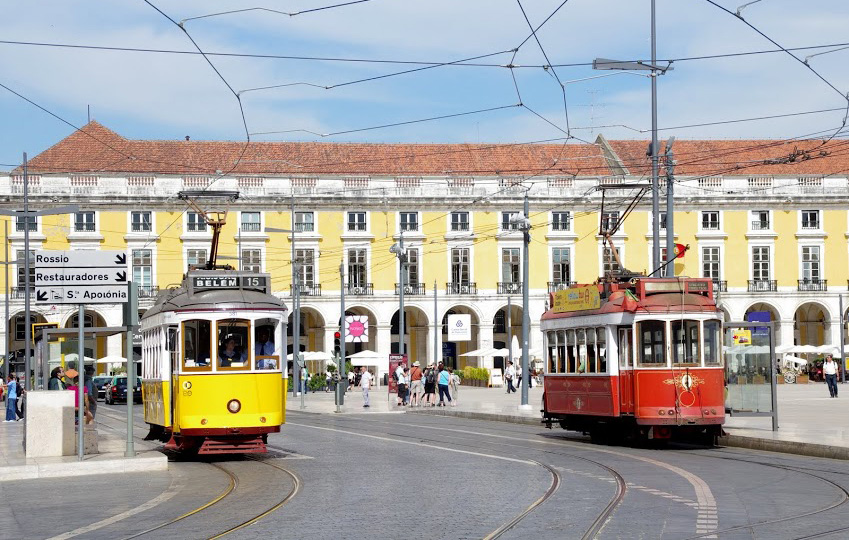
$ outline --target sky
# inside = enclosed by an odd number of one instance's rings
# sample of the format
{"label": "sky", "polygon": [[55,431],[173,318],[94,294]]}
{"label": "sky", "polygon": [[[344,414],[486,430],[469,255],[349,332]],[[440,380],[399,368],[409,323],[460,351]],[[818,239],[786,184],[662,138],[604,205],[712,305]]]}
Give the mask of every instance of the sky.
{"label": "sky", "polygon": [[[650,60],[650,0],[289,0],[269,2],[190,0],[47,0],[20,2],[5,1],[0,9],[5,24],[0,44],[0,171],[18,166],[24,152],[33,157],[93,119],[127,138],[262,141],[501,143],[574,140],[591,141],[601,133],[609,139],[649,139],[651,126],[651,83],[646,71],[593,71],[592,59]],[[657,0],[657,64],[672,69],[657,77],[659,139],[775,139],[832,135],[842,128],[847,110],[849,47],[849,4],[844,0],[760,0],[742,8],[742,19],[733,14],[747,0]],[[799,48],[820,48],[698,59],[694,57]],[[757,120],[749,119],[830,110],[816,113]]]}

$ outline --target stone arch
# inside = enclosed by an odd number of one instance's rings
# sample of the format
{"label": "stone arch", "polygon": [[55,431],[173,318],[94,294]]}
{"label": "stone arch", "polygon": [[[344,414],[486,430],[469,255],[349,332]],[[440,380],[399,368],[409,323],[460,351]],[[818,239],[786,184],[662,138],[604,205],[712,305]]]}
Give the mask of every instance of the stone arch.
{"label": "stone arch", "polygon": [[[8,347],[12,357],[9,363],[10,372],[23,374],[25,369],[25,332],[26,324],[25,311],[21,310],[10,315],[8,328],[10,333]],[[47,322],[45,315],[36,310],[30,310],[30,324]],[[30,355],[31,360],[34,356],[34,351],[31,346]],[[4,368],[3,373],[7,373]]]}
{"label": "stone arch", "polygon": [[[86,357],[96,359],[101,358],[107,355],[107,337],[103,336],[92,337],[84,337],[84,353]],[[84,328],[98,328],[108,326],[105,316],[95,309],[85,309],[83,316],[84,322]],[[74,310],[67,315],[61,327],[68,329],[77,328],[78,311]],[[70,339],[66,339],[67,351],[63,344],[63,352],[77,353],[76,337]]]}
{"label": "stone arch", "polygon": [[[407,353],[409,362],[427,360],[427,341],[429,333],[429,319],[425,311],[416,306],[405,305],[405,336]],[[400,352],[400,341],[399,337],[400,325],[400,308],[393,313],[390,323],[391,349],[392,353]]]}
{"label": "stone arch", "polygon": [[[493,325],[493,348],[513,348],[512,354],[516,357],[521,349],[518,349],[522,333],[522,322],[523,310],[521,304],[510,303],[509,308],[509,322],[510,328],[507,328],[508,316],[508,305],[504,304],[494,313],[492,321]],[[493,357],[493,367],[497,369],[505,369],[508,358],[504,357]],[[515,341],[516,347],[513,347]]]}
{"label": "stone arch", "polygon": [[[444,311],[442,318],[442,347],[441,356],[446,365],[453,368],[462,368],[468,365],[475,366],[479,365],[479,359],[459,356],[462,354],[477,349],[481,348],[481,341],[480,330],[481,316],[479,311],[475,307],[466,304],[456,303]],[[448,336],[447,332],[448,326],[448,315],[452,314],[466,314],[470,315],[471,327],[471,339],[466,342],[454,342],[448,341]]]}
{"label": "stone arch", "polygon": [[794,339],[798,345],[810,345],[819,346],[831,342],[830,335],[830,315],[826,307],[819,302],[811,301],[800,303],[794,313]]}
{"label": "stone arch", "polygon": [[[300,322],[299,345],[300,351],[325,351],[325,346],[324,331],[326,322],[325,318],[318,309],[310,306],[301,306],[300,311]],[[293,341],[293,326],[294,314],[290,312],[287,324],[287,354],[292,354]]]}

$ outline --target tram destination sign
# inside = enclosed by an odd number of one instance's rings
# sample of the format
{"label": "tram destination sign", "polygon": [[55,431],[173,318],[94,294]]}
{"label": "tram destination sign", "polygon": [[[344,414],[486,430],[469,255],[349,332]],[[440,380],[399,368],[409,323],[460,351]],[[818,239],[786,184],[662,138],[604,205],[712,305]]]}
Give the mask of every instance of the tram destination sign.
{"label": "tram destination sign", "polygon": [[119,251],[86,250],[74,251],[58,251],[36,250],[33,259],[33,277],[36,304],[80,304],[103,303],[124,303],[128,301],[128,279],[127,256],[125,252]]}
{"label": "tram destination sign", "polygon": [[206,274],[191,276],[191,285],[193,292],[198,292],[204,290],[236,290],[241,289],[256,290],[265,293],[269,293],[269,276],[266,274],[226,274],[222,275]]}

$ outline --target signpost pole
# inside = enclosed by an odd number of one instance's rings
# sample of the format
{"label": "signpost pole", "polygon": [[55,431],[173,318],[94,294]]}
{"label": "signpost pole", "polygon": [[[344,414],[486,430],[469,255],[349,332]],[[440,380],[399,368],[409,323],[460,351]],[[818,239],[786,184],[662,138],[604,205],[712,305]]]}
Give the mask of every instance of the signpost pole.
{"label": "signpost pole", "polygon": [[125,314],[124,320],[126,328],[126,337],[125,354],[127,362],[127,435],[125,457],[135,457],[133,430],[134,391],[136,384],[135,362],[133,356],[133,340],[134,326],[138,325],[137,290],[137,284],[131,281],[128,284],[128,295],[127,302],[124,306]]}
{"label": "signpost pole", "polygon": [[4,265],[5,275],[5,315],[4,332],[5,340],[4,351],[5,357],[3,373],[3,382],[7,380],[10,371],[11,357],[10,346],[11,342],[10,335],[10,331],[9,282],[9,263],[8,220],[4,221],[4,247],[6,264]]}
{"label": "signpost pole", "polygon": [[[512,326],[511,313],[512,309],[511,296],[508,294],[507,303],[506,328],[507,334],[508,361],[511,362],[513,361],[512,341]],[[503,369],[506,371],[506,364]]]}
{"label": "signpost pole", "polygon": [[[435,279],[433,288],[434,294],[434,333],[433,338],[434,360],[436,366],[436,361],[439,357],[438,344],[438,336],[441,330],[441,323],[438,318],[437,288],[437,283]],[[421,399],[419,396],[419,400]]]}
{"label": "signpost pole", "polygon": [[85,388],[84,379],[85,375],[84,370],[84,316],[85,306],[82,304],[78,304],[78,347],[77,370],[78,374],[77,395],[77,401],[78,413],[77,417],[78,431],[78,460],[82,462],[84,454],[84,423],[85,419],[84,410]]}
{"label": "signpost pole", "polygon": [[[25,372],[23,380],[26,389],[31,389],[29,382],[30,371],[31,339],[30,329],[31,317],[30,292],[32,289],[30,270],[31,263],[30,258],[30,248],[29,225],[30,221],[29,210],[28,183],[28,167],[27,154],[23,152],[23,165],[24,213],[24,278],[25,288],[24,292],[25,322],[25,332],[24,336],[25,344],[24,350],[25,354],[24,362]],[[23,432],[24,430],[23,443],[24,449],[26,449],[27,427],[27,416],[25,412]],[[19,391],[22,400],[22,392]]]}
{"label": "signpost pole", "polygon": [[339,265],[340,279],[340,349],[339,362],[337,367],[340,375],[339,382],[337,386],[337,408],[336,412],[341,413],[344,402],[344,395],[346,387],[347,375],[345,371],[346,364],[345,361],[346,343],[345,322],[345,290],[344,267],[344,261]]}

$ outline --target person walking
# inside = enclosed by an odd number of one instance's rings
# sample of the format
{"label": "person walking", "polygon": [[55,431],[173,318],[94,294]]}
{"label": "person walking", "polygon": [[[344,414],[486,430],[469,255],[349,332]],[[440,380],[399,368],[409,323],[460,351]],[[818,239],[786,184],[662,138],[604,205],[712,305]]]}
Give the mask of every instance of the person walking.
{"label": "person walking", "polygon": [[407,385],[406,372],[409,370],[402,364],[396,369],[397,393],[397,405],[400,406],[406,405],[406,395]]}
{"label": "person walking", "polygon": [[836,380],[837,372],[837,365],[833,360],[832,355],[827,355],[825,362],[823,366],[823,371],[831,398],[838,398],[838,389]]}
{"label": "person walking", "polygon": [[423,391],[422,379],[423,375],[419,361],[415,361],[412,365],[410,372],[410,404],[412,407],[421,406],[422,395]]}
{"label": "person walking", "polygon": [[513,382],[516,372],[514,367],[512,361],[508,361],[507,368],[506,368],[504,377],[507,384],[507,393],[516,392]]}
{"label": "person walking", "polygon": [[62,379],[64,372],[62,367],[57,367],[52,370],[48,383],[48,390],[65,390],[66,386]]}
{"label": "person walking", "polygon": [[435,406],[436,377],[435,371],[433,363],[430,363],[424,373],[424,390],[425,394],[424,399],[428,406]]}
{"label": "person walking", "polygon": [[363,408],[370,408],[369,397],[369,392],[372,376],[370,372],[369,373],[364,365],[361,369],[362,369],[362,374],[360,380],[360,385],[362,389],[363,397]]}
{"label": "person walking", "polygon": [[14,376],[10,374],[8,377],[6,406],[6,415],[5,422],[16,421],[17,419],[17,383]]}
{"label": "person walking", "polygon": [[450,367],[448,369],[450,376],[450,385],[451,395],[453,399],[452,406],[457,406],[458,400],[458,391],[460,383],[460,378]]}
{"label": "person walking", "polygon": [[450,375],[449,371],[440,363],[437,379],[439,394],[439,402],[438,406],[445,406],[445,398],[453,407],[454,405],[451,400],[451,396],[449,391]]}

